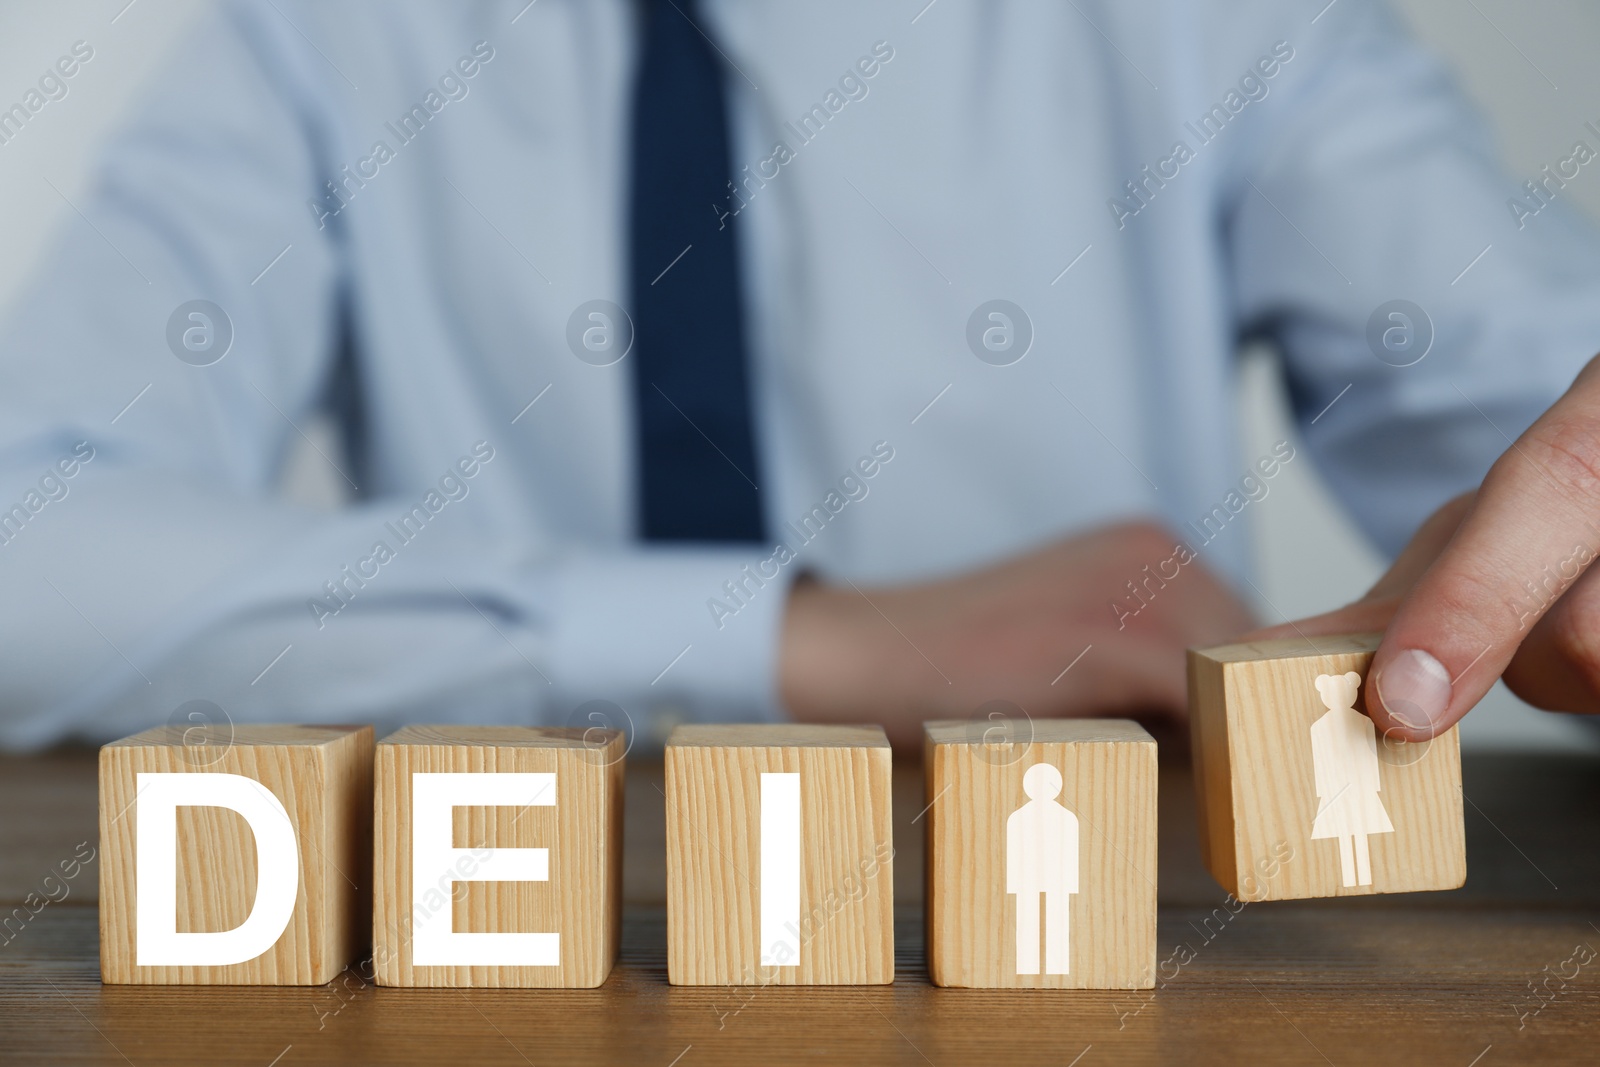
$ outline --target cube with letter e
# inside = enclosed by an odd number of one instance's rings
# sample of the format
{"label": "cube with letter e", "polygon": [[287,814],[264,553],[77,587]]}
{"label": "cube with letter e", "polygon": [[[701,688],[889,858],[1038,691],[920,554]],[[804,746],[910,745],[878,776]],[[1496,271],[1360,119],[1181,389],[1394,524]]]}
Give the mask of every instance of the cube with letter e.
{"label": "cube with letter e", "polygon": [[595,987],[605,982],[619,946],[624,735],[616,730],[514,727],[410,726],[384,738],[377,746],[374,860],[373,967],[380,986]]}

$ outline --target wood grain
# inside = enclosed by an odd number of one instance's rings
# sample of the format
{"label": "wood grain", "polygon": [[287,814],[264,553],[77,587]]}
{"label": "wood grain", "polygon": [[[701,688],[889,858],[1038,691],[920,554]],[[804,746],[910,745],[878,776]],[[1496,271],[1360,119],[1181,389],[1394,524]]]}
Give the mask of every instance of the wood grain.
{"label": "wood grain", "polygon": [[[1143,728],[1128,720],[1051,720],[1031,724],[1027,739],[1014,743],[987,743],[970,722],[933,722],[925,727],[926,833],[926,943],[930,978],[939,986],[992,988],[1149,989],[1155,982],[1157,873],[1157,744]],[[1058,801],[1078,817],[1080,886],[1069,902],[1070,966],[1066,974],[1017,974],[1016,899],[1006,888],[1007,819],[1028,799],[1023,790],[1024,772],[1041,762],[1057,768],[1064,782]]]}
{"label": "wood grain", "polygon": [[[373,966],[378,984],[397,986],[510,987],[595,987],[606,980],[618,953],[621,900],[624,735],[620,731],[521,727],[409,726],[384,738],[377,746]],[[456,932],[560,934],[560,966],[414,966],[412,960],[412,774],[419,772],[555,773],[557,790],[554,806],[502,807],[456,807],[453,816],[453,848],[546,848],[549,853],[548,882],[455,881],[450,905]]]}
{"label": "wood grain", "polygon": [[[666,745],[668,976],[675,985],[740,985],[879,984],[893,981],[893,858],[890,749],[882,728],[779,725],[678,726]],[[800,913],[806,917],[797,966],[762,966],[759,935],[760,781],[762,772],[799,773],[802,822]]]}
{"label": "wood grain", "polygon": [[1310,837],[1320,804],[1315,785],[1310,726],[1327,711],[1314,684],[1318,675],[1355,671],[1363,677],[1355,707],[1364,713],[1368,686],[1367,671],[1381,634],[1306,639],[1294,638],[1189,651],[1190,714],[1203,856],[1216,879],[1240,900],[1271,900],[1451,889],[1461,886],[1467,877],[1458,731],[1453,728],[1431,742],[1408,744],[1379,737],[1377,749],[1381,798],[1395,831],[1370,835],[1371,885],[1344,885],[1337,841]]}
{"label": "wood grain", "polygon": [[[365,951],[370,899],[373,729],[367,726],[242,725],[214,728],[159,727],[104,746],[99,757],[101,974],[106,983],[310,985],[328,982]],[[137,773],[234,773],[258,782],[284,805],[300,846],[300,885],[291,921],[271,951],[247,962],[222,966],[138,966],[135,953]],[[255,837],[241,815],[225,808],[188,806],[178,808],[178,931],[209,932],[232,929],[244,922],[254,904],[257,874]]]}
{"label": "wood grain", "polygon": [[374,989],[369,963],[356,966],[322,987],[102,986],[98,971],[95,752],[68,748],[35,755],[0,755],[0,1014],[6,1063],[185,1064],[297,1067],[452,1062],[523,1067],[529,1063],[707,1065],[897,1063],[944,1067],[1077,1064],[1472,1064],[1592,1064],[1600,1022],[1600,960],[1560,991],[1555,979],[1536,1014],[1528,985],[1556,971],[1580,941],[1600,949],[1591,921],[1600,913],[1600,757],[1586,753],[1463,756],[1471,873],[1459,892],[1247,904],[1220,929],[1212,919],[1225,897],[1200,862],[1189,766],[1163,762],[1160,786],[1158,976],[1155,990],[1040,992],[937,988],[928,982],[922,944],[922,768],[899,758],[895,772],[897,981],[877,987],[682,987],[666,983],[664,766],[630,752],[627,771],[625,905],[620,961],[605,984],[594,990]]}

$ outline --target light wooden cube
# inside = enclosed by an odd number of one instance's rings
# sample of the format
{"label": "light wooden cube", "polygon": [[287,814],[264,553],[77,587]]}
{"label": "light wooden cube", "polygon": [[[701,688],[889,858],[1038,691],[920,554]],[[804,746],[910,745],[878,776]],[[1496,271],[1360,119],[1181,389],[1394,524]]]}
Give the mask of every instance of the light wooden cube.
{"label": "light wooden cube", "polygon": [[409,726],[381,740],[377,747],[373,945],[376,982],[386,986],[595,987],[606,981],[620,945],[624,736],[621,731],[503,726]]}
{"label": "light wooden cube", "polygon": [[[364,953],[370,903],[373,733],[371,726],[228,725],[188,728],[162,726],[106,745],[99,756],[101,974],[105,983],[304,985],[327,983]],[[205,959],[228,962],[174,962]]]}
{"label": "light wooden cube", "polygon": [[888,984],[894,979],[891,787],[891,751],[882,728],[872,726],[740,725],[686,725],[675,728],[665,749],[668,905],[668,978],[672,984]]}
{"label": "light wooden cube", "polygon": [[1458,734],[1455,727],[1429,742],[1407,744],[1384,736],[1366,716],[1367,671],[1381,634],[1338,637],[1292,638],[1190,650],[1188,664],[1191,725],[1203,855],[1214,877],[1239,900],[1252,901],[1449,889],[1461,886],[1467,873]]}
{"label": "light wooden cube", "polygon": [[926,940],[929,974],[935,985],[978,988],[1152,988],[1155,978],[1157,887],[1157,745],[1145,729],[1128,720],[1043,720],[1010,743],[985,732],[985,722],[929,722],[925,727]]}

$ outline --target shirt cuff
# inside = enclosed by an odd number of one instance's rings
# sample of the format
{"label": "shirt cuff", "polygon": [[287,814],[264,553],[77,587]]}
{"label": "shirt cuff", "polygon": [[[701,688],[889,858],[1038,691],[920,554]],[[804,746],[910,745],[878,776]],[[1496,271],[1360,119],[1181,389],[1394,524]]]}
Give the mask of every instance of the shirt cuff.
{"label": "shirt cuff", "polygon": [[605,700],[621,706],[633,720],[636,738],[664,740],[674,724],[684,721],[758,722],[784,719],[777,689],[777,659],[785,603],[798,567],[782,564],[774,550],[743,548],[658,548],[568,560],[556,570],[549,665],[556,715],[564,719],[586,701]]}

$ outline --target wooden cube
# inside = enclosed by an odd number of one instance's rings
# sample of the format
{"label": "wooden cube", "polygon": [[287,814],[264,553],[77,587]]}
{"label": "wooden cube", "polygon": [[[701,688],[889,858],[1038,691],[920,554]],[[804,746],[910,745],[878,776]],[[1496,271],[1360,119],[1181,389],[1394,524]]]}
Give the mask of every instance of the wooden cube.
{"label": "wooden cube", "polygon": [[373,733],[371,726],[222,725],[155,728],[103,746],[99,758],[101,975],[105,983],[306,985],[327,983],[364,953],[370,903]]}
{"label": "wooden cube", "polygon": [[1458,734],[1454,728],[1428,742],[1406,743],[1383,736],[1366,715],[1367,671],[1381,634],[1337,637],[1291,638],[1191,650],[1188,659],[1191,726],[1203,855],[1211,872],[1238,900],[1252,901],[1448,889],[1462,886],[1467,872]]}
{"label": "wooden cube", "polygon": [[665,749],[668,904],[668,978],[672,984],[888,984],[894,979],[891,790],[891,751],[882,728],[872,726],[740,725],[686,725],[675,728]]}
{"label": "wooden cube", "polygon": [[376,982],[389,986],[597,987],[605,981],[616,959],[620,941],[624,734],[617,730],[497,726],[408,726],[381,740],[377,747],[373,945]]}
{"label": "wooden cube", "polygon": [[1157,887],[1157,747],[1153,737],[1131,720],[1039,720],[1013,740],[997,738],[984,722],[930,722],[925,727],[926,940],[929,974],[935,985],[976,988],[1152,988],[1155,978]]}

